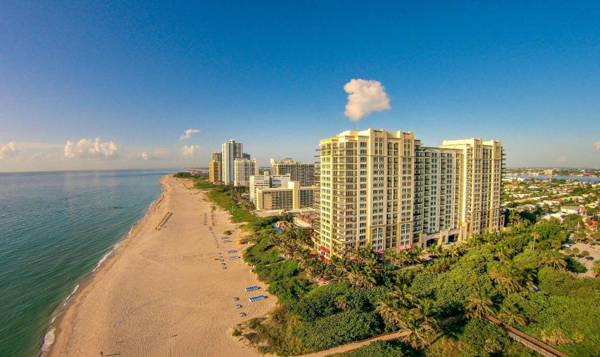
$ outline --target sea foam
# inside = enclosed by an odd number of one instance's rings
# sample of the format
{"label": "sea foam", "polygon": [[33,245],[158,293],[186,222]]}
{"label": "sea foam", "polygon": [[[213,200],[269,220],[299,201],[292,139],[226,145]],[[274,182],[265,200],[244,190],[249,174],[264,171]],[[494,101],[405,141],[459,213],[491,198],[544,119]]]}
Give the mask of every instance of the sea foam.
{"label": "sea foam", "polygon": [[47,332],[44,337],[44,341],[41,350],[45,352],[49,350],[52,345],[55,341],[55,329],[56,328],[52,327]]}

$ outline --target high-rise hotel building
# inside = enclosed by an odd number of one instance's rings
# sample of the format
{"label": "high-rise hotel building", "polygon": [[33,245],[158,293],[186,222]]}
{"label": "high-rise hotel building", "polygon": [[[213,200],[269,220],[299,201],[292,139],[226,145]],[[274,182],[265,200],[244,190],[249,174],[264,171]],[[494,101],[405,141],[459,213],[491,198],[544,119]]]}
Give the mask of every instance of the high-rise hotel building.
{"label": "high-rise hotel building", "polygon": [[497,230],[501,225],[502,217],[500,212],[502,183],[502,176],[504,157],[503,149],[500,141],[496,140],[484,141],[480,139],[467,139],[463,140],[443,140],[441,147],[445,149],[452,149],[460,152],[462,158],[461,167],[461,173],[459,207],[459,220],[464,223],[461,227],[461,236],[466,237],[488,230]]}
{"label": "high-rise hotel building", "polygon": [[222,152],[213,152],[211,155],[211,159],[209,163],[209,182],[217,183],[222,181]]}
{"label": "high-rise hotel building", "polygon": [[315,165],[311,163],[303,163],[289,158],[285,158],[287,159],[279,160],[271,159],[271,173],[274,175],[283,175],[290,174],[292,181],[298,181],[301,185],[306,186],[313,186],[315,178]]}
{"label": "high-rise hotel building", "polygon": [[234,163],[235,159],[242,158],[244,157],[242,143],[239,143],[232,139],[222,144],[222,148],[221,152],[222,156],[222,163],[221,168],[222,172],[221,176],[222,182],[226,185],[234,185]]}
{"label": "high-rise hotel building", "polygon": [[256,161],[252,159],[246,158],[238,158],[234,160],[234,186],[239,187],[249,187],[250,177],[258,174],[258,165]]}
{"label": "high-rise hotel building", "polygon": [[425,246],[434,242],[443,243],[466,239],[473,234],[498,228],[500,223],[500,191],[503,155],[500,142],[475,139],[452,141],[444,141],[442,147],[425,147],[409,132],[368,129],[364,131],[347,131],[320,141],[319,203],[320,215],[320,252],[326,259],[369,244],[376,251],[391,249],[398,251],[416,246]]}

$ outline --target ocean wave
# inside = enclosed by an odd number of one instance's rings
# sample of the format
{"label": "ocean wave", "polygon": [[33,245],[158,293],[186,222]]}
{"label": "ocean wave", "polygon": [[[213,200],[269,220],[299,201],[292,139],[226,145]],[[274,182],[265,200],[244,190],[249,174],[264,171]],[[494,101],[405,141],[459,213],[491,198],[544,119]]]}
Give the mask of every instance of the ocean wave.
{"label": "ocean wave", "polygon": [[49,351],[50,347],[54,344],[55,340],[55,329],[56,328],[52,327],[47,332],[44,337],[44,341],[41,349],[44,353],[45,352]]}
{"label": "ocean wave", "polygon": [[75,295],[78,290],[80,286],[81,285],[77,284],[72,291],[65,299],[63,303],[63,306],[66,306],[71,298]]}
{"label": "ocean wave", "polygon": [[97,263],[95,267],[92,271],[92,273],[96,272],[110,256],[114,254],[115,248],[113,247],[110,251],[105,254]]}

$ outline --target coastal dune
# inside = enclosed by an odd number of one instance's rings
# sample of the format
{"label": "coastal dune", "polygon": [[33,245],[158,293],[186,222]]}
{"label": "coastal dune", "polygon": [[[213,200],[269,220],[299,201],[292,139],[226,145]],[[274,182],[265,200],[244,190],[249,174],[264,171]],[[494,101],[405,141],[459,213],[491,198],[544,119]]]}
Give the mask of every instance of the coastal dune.
{"label": "coastal dune", "polygon": [[[44,354],[50,356],[250,356],[258,353],[231,337],[231,328],[241,321],[266,314],[276,303],[276,299],[268,294],[247,265],[241,259],[244,247],[237,243],[242,234],[229,219],[229,215],[218,207],[214,209],[203,192],[187,188],[192,182],[166,177],[162,178],[163,198],[155,204],[117,251],[72,298],[68,306],[56,322],[55,341]],[[248,302],[248,297],[257,294],[269,295],[268,299],[254,303]],[[254,294],[245,292],[244,287],[256,284],[263,288]],[[224,242],[223,233],[226,229],[234,231],[230,242]],[[243,312],[248,315],[242,318],[239,312]]]}

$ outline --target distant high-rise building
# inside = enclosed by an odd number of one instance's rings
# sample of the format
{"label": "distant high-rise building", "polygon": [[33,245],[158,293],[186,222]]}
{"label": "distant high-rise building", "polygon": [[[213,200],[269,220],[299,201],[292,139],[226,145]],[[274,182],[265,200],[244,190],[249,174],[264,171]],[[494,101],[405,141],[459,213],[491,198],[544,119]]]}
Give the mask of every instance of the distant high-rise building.
{"label": "distant high-rise building", "polygon": [[271,167],[260,167],[259,170],[259,175],[271,175]]}
{"label": "distant high-rise building", "polygon": [[250,177],[254,175],[258,175],[258,166],[257,161],[245,158],[238,158],[234,160],[234,180],[233,184],[237,187],[248,187],[249,183]]}
{"label": "distant high-rise building", "polygon": [[211,159],[209,163],[209,181],[213,183],[217,183],[222,181],[222,153],[218,152],[212,152]]}
{"label": "distant high-rise building", "polygon": [[243,157],[243,150],[242,143],[239,143],[232,139],[222,144],[222,162],[221,166],[222,170],[221,179],[224,184],[229,185],[234,185],[234,163],[235,159]]}
{"label": "distant high-rise building", "polygon": [[398,251],[416,246],[424,246],[434,243],[441,244],[465,239],[482,231],[499,229],[500,220],[500,190],[502,166],[502,147],[499,141],[482,141],[478,139],[444,141],[441,147],[425,147],[409,132],[368,129],[363,131],[348,131],[320,141],[319,201],[320,219],[319,237],[321,253],[326,259],[367,245],[380,252],[390,249]]}
{"label": "distant high-rise building", "polygon": [[274,175],[280,175],[291,174],[291,181],[299,181],[301,185],[306,186],[310,186],[314,185],[315,173],[315,168],[314,164],[308,163],[304,163],[287,158],[282,160],[277,160],[271,159],[271,173]]}

